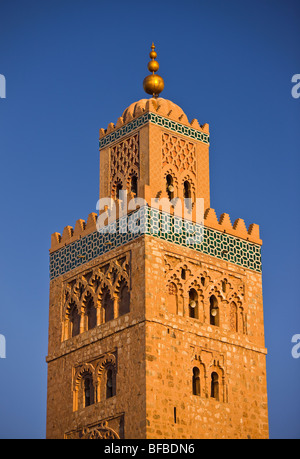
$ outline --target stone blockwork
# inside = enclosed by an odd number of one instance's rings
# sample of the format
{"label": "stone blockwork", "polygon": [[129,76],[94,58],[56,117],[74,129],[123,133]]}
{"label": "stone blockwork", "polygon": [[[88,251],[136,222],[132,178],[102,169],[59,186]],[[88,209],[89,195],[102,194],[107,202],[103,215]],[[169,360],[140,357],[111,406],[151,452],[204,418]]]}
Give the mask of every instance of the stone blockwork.
{"label": "stone blockwork", "polygon": [[[189,123],[185,114],[177,105],[170,101],[160,98],[156,100],[143,99],[133,104],[125,110],[114,127],[111,122],[106,131],[100,129],[100,197],[116,196],[115,190],[118,183],[122,183],[124,188],[130,191],[130,175],[136,175],[138,179],[137,195],[145,200],[150,206],[152,198],[167,198],[165,175],[172,174],[177,181],[174,192],[174,198],[183,199],[183,182],[188,180],[195,196],[204,198],[204,208],[210,208],[209,181],[209,157],[208,124],[200,126],[196,119]],[[124,162],[123,173],[117,174],[118,166]],[[122,156],[122,161],[116,161],[118,154]],[[142,114],[143,119],[139,122],[133,123],[140,119]],[[135,151],[139,145],[139,154]],[[169,161],[170,156],[175,159]],[[132,144],[132,148],[126,148]]]}
{"label": "stone blockwork", "polygon": [[[100,130],[100,198],[111,198],[105,209],[89,214],[87,221],[78,219],[74,227],[66,226],[61,234],[52,233],[50,255],[50,288],[48,370],[47,438],[151,439],[228,438],[268,438],[267,394],[261,271],[261,243],[258,224],[251,224],[247,229],[243,219],[238,219],[232,224],[229,215],[224,213],[218,218],[210,203],[209,164],[209,126],[194,119],[190,123],[181,108],[172,102],[159,98],[141,100],[129,106],[117,121]],[[111,210],[116,203],[118,208],[116,232],[99,230],[98,219]],[[177,232],[183,221],[173,200],[186,204],[186,198],[192,199],[192,209],[183,231]],[[120,197],[121,189],[126,190],[129,198],[143,198],[143,203],[132,209]],[[196,218],[197,198],[203,198],[205,211],[201,222]],[[160,205],[162,199],[173,203],[167,211]],[[122,217],[121,207],[130,211],[129,219]],[[143,229],[139,232],[135,231],[137,220]],[[107,229],[112,229],[115,223],[109,222]],[[169,222],[171,231],[165,230]]]}
{"label": "stone blockwork", "polygon": [[[48,369],[47,438],[59,438],[84,437],[88,432],[81,433],[84,428],[95,430],[102,422],[107,421],[107,426],[121,437],[132,438],[145,438],[145,340],[144,303],[145,298],[143,265],[144,255],[144,246],[143,237],[139,240],[104,255],[52,281],[50,285],[50,295]],[[125,260],[129,260],[130,277],[129,283],[130,301],[130,311],[105,322],[101,312],[103,308],[103,298],[101,294],[105,287],[101,282],[93,282],[92,272],[103,272],[104,283],[110,290],[112,297],[116,300],[121,277],[126,277],[126,273],[116,273],[113,267],[118,265],[118,260]],[[85,301],[84,297],[89,291],[98,302],[94,305],[99,311],[97,323],[92,329],[84,329],[81,325],[80,332],[75,336],[65,336],[65,323],[68,319],[66,303],[73,301],[66,294],[72,281],[78,288],[86,278],[82,295],[77,304],[81,312],[81,324],[84,323],[85,312],[84,307]],[[81,388],[79,375],[90,371],[93,377],[94,401],[88,406],[84,406],[80,392]],[[114,364],[116,373],[114,393],[107,399],[101,387],[107,364]],[[115,418],[123,418],[117,429]],[[106,266],[111,267],[110,276],[105,271]]]}
{"label": "stone blockwork", "polygon": [[[48,397],[47,438],[82,438],[89,433],[92,439],[95,434],[95,427],[107,420],[107,426],[122,438],[193,438],[266,438],[268,434],[265,355],[263,321],[261,275],[203,254],[146,235],[122,247],[114,250],[51,282],[50,301],[48,372]],[[70,337],[65,334],[66,303],[72,298],[65,294],[73,283],[74,292],[78,292],[86,279],[81,298],[83,318],[86,293],[92,293],[98,309],[102,310],[101,279],[94,283],[96,272],[103,273],[102,280],[107,285],[110,277],[112,296],[117,296],[119,280],[127,275],[130,291],[130,312],[106,322],[100,312],[96,327],[89,330],[82,327],[78,336]],[[94,375],[95,401],[90,407],[78,402],[77,376],[90,369]],[[116,392],[107,400],[101,388],[103,362],[114,360],[116,367]],[[219,326],[210,325],[209,303],[212,294],[217,298],[219,310]],[[197,317],[190,317],[189,292],[192,288],[198,293]],[[193,395],[192,377],[195,366],[200,370],[200,395]],[[211,375],[214,371],[219,377],[218,399],[211,397]],[[235,304],[242,312],[232,328],[231,303]],[[171,283],[176,286],[177,299],[175,309],[169,300]],[[119,266],[128,265],[117,272],[114,267]],[[105,435],[112,435],[108,429]]]}
{"label": "stone blockwork", "polygon": [[[147,236],[145,269],[146,281],[146,385],[147,438],[268,438],[268,422],[264,336],[261,275],[203,254],[198,254],[190,249],[178,249],[171,244]],[[213,293],[217,297],[220,317],[218,326],[210,324],[209,299]],[[237,329],[233,327],[230,318],[232,301],[243,310],[242,325]],[[189,291],[193,288],[197,291],[198,297],[198,318],[189,317]],[[219,393],[217,398],[211,396],[211,373],[216,373],[219,378]],[[193,395],[193,371],[195,367],[199,368],[200,378],[199,395]],[[168,296],[175,293],[168,288],[171,282],[175,285],[178,294],[176,311],[168,301]]]}

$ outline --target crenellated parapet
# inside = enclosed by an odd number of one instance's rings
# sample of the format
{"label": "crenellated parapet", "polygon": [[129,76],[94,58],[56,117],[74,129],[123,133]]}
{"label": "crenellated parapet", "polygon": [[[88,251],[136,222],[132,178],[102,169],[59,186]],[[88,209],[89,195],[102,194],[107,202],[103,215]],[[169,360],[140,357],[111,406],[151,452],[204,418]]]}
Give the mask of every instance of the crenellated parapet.
{"label": "crenellated parapet", "polygon": [[[159,96],[164,87],[164,80],[157,73],[159,66],[153,44],[148,67],[150,74],[144,79],[143,86],[150,99],[142,99],[129,106],[99,132],[100,167],[99,198],[93,212],[52,235],[49,257],[49,328],[47,438],[95,439],[152,438],[154,433],[157,438],[206,438],[268,438],[264,332],[263,323],[261,244],[259,225],[252,223],[249,227],[242,218],[231,218],[228,213],[217,214],[210,201],[210,138],[209,125],[187,116],[179,106]],[[188,86],[188,75],[180,85]]]}
{"label": "crenellated parapet", "polygon": [[262,241],[260,238],[259,225],[253,223],[247,228],[245,223],[243,219],[239,218],[235,220],[232,225],[229,214],[225,213],[222,213],[218,220],[215,210],[210,208],[205,211],[204,218],[204,225],[210,228],[215,229],[223,233],[226,233],[248,241],[252,242],[256,244],[262,245]]}
{"label": "crenellated parapet", "polygon": [[56,232],[51,235],[51,244],[50,253],[59,249],[95,231],[96,231],[97,213],[90,213],[86,222],[82,219],[77,220],[74,228],[71,226],[66,226],[61,235],[61,233]]}
{"label": "crenellated parapet", "polygon": [[53,279],[116,248],[119,248],[142,237],[152,236],[166,243],[170,243],[223,260],[254,271],[261,272],[261,242],[257,225],[250,225],[248,232],[243,221],[239,218],[232,226],[228,214],[222,214],[219,220],[215,217],[215,212],[212,208],[206,211],[203,225],[189,221],[162,211],[156,208],[145,205],[110,224],[98,231],[96,226],[97,214],[91,213],[86,224],[81,220],[77,221],[74,229],[68,225],[61,234],[55,232],[52,236],[52,243],[50,251],[50,277]]}
{"label": "crenellated parapet", "polygon": [[116,124],[109,123],[106,129],[101,128],[99,132],[100,149],[107,146],[110,143],[125,135],[146,123],[151,122],[194,139],[209,144],[209,127],[208,123],[200,125],[197,119],[193,119],[190,123],[186,115],[180,107],[171,101],[161,98],[151,99],[143,99],[130,105],[117,120]]}
{"label": "crenellated parapet", "polygon": [[[210,208],[204,212],[204,226],[235,237],[245,240],[254,244],[262,245],[259,232],[259,225],[253,223],[247,228],[243,219],[237,218],[232,225],[229,214],[223,212],[218,220],[218,218],[214,209]],[[97,213],[90,213],[86,222],[81,219],[77,220],[75,226],[66,226],[62,233],[54,232],[51,237],[51,244],[50,253],[55,251],[93,232],[97,231],[97,226],[96,226],[98,215]],[[116,219],[120,219],[119,207],[116,205]],[[127,208],[129,214],[130,210]],[[103,210],[100,214],[104,212]]]}

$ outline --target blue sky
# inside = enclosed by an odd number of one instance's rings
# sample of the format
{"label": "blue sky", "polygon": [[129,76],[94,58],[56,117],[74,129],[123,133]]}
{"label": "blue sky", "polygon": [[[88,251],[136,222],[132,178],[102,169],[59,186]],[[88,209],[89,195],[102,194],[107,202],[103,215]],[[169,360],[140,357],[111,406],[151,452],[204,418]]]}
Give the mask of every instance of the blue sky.
{"label": "blue sky", "polygon": [[99,187],[98,133],[100,128],[114,122],[131,103],[145,97],[142,82],[147,73],[148,55],[152,41],[156,43],[161,74],[166,82],[162,96],[181,106],[189,118],[209,123],[211,136],[210,159],[211,205],[219,215],[223,212],[229,213],[232,221],[242,217],[248,225],[253,222],[260,224],[262,240],[264,304],[270,434],[270,438],[300,438],[299,406],[300,359],[292,359],[292,335],[300,334],[299,279],[299,204],[300,100],[291,97],[292,75],[300,73],[300,30],[299,26],[300,2],[291,0],[163,1],[159,3],[81,0],[24,1],[0,0],[0,73],[6,77],[7,97],[0,100],[0,178],[1,194],[0,333],[6,337],[7,359],[0,359],[0,438],[44,438],[46,415],[46,363],[48,331],[49,259],[50,235],[95,211]]}

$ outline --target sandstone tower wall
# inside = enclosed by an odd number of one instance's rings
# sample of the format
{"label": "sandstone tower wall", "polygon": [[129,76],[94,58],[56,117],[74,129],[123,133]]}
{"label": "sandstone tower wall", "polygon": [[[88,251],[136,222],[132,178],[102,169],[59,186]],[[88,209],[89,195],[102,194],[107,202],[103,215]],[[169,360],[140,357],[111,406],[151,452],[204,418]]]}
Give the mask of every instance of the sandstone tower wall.
{"label": "sandstone tower wall", "polygon": [[[79,219],[74,226],[66,226],[62,233],[54,232],[51,236],[48,369],[47,438],[186,438],[268,438],[267,399],[261,264],[261,242],[258,224],[247,226],[241,218],[232,222],[227,212],[217,216],[210,203],[209,158],[209,126],[194,119],[190,122],[179,106],[162,98],[144,99],[129,106],[117,121],[100,130],[100,198],[112,198],[111,202],[97,213],[90,213],[86,221]],[[187,197],[193,204],[188,219],[188,225],[178,232],[184,220],[174,202],[179,202],[184,208]],[[196,198],[204,199],[204,214],[201,223],[196,218]],[[99,219],[107,216],[108,231],[99,230]],[[130,207],[135,198],[143,198],[143,203],[134,208]],[[162,199],[173,203],[167,212],[161,205]],[[120,198],[120,190],[127,190],[127,203]],[[110,220],[115,207],[117,221]],[[165,222],[170,223],[169,230],[165,230]],[[141,231],[135,231],[138,221]]]}

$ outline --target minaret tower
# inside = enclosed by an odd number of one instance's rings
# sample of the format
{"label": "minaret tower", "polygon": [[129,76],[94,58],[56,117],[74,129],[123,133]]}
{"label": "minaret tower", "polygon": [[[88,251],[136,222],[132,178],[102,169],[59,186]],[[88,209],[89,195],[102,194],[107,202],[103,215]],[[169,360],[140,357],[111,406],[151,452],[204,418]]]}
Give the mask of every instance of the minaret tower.
{"label": "minaret tower", "polygon": [[200,125],[196,119],[190,121],[179,105],[160,97],[165,82],[157,73],[159,66],[153,43],[148,68],[151,73],[143,80],[144,91],[151,96],[131,104],[115,122],[100,130],[100,193],[97,213],[90,213],[86,221],[78,219],[74,227],[66,226],[61,234],[55,233],[51,237],[48,369],[47,438],[175,439],[221,438],[268,438],[268,422],[261,266],[261,243],[258,224],[251,224],[248,229],[240,218],[232,224],[228,214],[224,213],[218,218],[210,203],[209,164],[209,127],[207,123]]}

